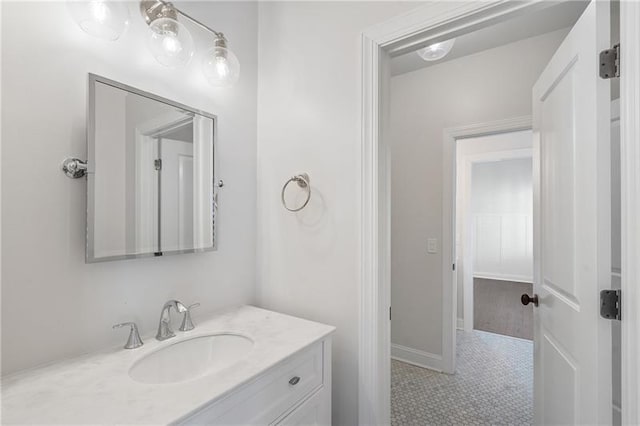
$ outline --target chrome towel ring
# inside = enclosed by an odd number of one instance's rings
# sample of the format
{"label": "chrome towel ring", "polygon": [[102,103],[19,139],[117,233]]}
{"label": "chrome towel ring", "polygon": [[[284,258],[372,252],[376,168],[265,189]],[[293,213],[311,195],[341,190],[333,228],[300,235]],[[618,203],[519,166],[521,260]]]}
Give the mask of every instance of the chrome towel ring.
{"label": "chrome towel ring", "polygon": [[[292,177],[286,181],[282,189],[281,194],[281,200],[283,205],[288,211],[295,212],[299,211],[306,207],[310,200],[311,196],[310,179],[307,173],[302,173]],[[288,185],[293,182],[296,182],[299,187],[306,190],[307,194],[306,198],[303,204],[296,208],[290,208],[287,204],[285,198],[285,192]]]}

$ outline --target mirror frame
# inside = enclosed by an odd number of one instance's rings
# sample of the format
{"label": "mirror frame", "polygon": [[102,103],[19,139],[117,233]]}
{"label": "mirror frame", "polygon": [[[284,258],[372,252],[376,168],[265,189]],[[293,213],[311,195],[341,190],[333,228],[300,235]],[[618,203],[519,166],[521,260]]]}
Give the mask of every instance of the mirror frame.
{"label": "mirror frame", "polygon": [[213,179],[211,183],[212,199],[215,200],[216,194],[215,183],[217,179],[217,155],[216,148],[218,135],[217,128],[218,119],[215,115],[127,85],[89,72],[88,91],[88,103],[86,123],[87,157],[87,195],[85,263],[96,263],[119,260],[154,257],[162,257],[168,255],[217,251],[216,227],[217,209],[216,204],[212,205],[212,238],[213,242],[210,247],[145,253],[139,254],[126,254],[96,258],[94,254],[95,187],[95,181],[88,176],[95,174],[95,99],[95,83],[100,83],[159,102],[212,119],[213,123],[213,138],[212,142],[213,162]]}

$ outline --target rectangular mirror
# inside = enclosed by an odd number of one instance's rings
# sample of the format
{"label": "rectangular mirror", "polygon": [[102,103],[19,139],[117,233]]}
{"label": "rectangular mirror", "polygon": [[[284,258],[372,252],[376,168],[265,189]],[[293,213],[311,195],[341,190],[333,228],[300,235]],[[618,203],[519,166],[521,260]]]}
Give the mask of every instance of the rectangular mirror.
{"label": "rectangular mirror", "polygon": [[215,250],[214,229],[215,210],[214,195],[214,164],[216,129],[216,117],[212,115],[95,75],[90,74],[89,83],[88,144],[88,177],[87,244],[86,259],[87,263],[131,258]]}

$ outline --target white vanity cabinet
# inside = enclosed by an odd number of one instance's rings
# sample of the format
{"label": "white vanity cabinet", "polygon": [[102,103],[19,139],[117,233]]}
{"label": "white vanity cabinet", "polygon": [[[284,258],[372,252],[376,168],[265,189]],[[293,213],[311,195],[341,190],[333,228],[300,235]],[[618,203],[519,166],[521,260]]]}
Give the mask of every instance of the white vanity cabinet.
{"label": "white vanity cabinet", "polygon": [[326,425],[331,425],[331,337],[326,337],[293,354],[240,387],[179,421],[180,425]]}
{"label": "white vanity cabinet", "polygon": [[146,424],[250,426],[285,425],[331,425],[331,337],[335,327],[251,306],[245,305],[222,310],[207,319],[198,318],[196,328],[161,342],[150,336],[143,336],[144,345],[132,350],[117,348],[55,363],[1,377],[2,424]]}

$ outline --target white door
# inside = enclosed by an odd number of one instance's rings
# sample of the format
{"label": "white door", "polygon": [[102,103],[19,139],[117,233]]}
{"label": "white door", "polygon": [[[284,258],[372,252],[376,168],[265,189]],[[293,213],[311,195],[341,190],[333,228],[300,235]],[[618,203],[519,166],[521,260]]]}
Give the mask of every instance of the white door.
{"label": "white door", "polygon": [[609,2],[593,0],[554,55],[533,88],[534,182],[534,290],[539,299],[539,306],[535,308],[534,355],[535,380],[534,385],[535,423],[547,425],[611,423],[611,323],[599,317],[599,291],[610,287],[610,152],[610,82],[598,78],[598,52],[609,45]]}

